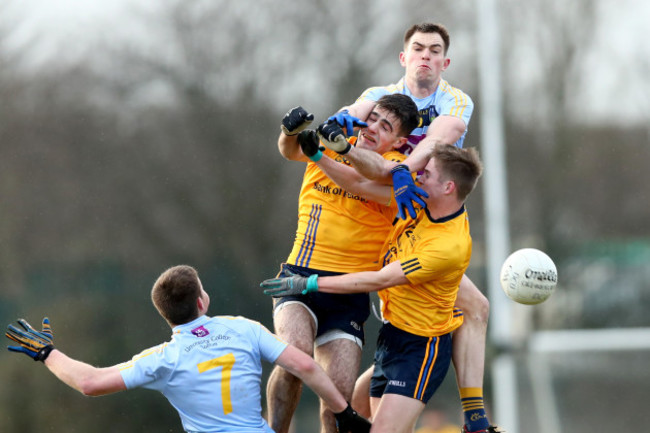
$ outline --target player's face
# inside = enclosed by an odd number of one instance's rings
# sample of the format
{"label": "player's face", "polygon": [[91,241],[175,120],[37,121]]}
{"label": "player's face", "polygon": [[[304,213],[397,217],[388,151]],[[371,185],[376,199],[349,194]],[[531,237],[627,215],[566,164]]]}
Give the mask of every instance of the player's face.
{"label": "player's face", "polygon": [[409,41],[405,49],[400,55],[400,63],[406,70],[406,76],[418,82],[437,81],[440,77],[442,72],[448,67],[450,60],[445,56],[444,49],[444,42],[441,36],[437,33],[427,33],[415,32]]}
{"label": "player's face", "polygon": [[449,189],[451,181],[443,179],[435,163],[435,159],[432,157],[425,167],[422,173],[418,176],[418,180],[421,186],[429,195],[429,200],[431,200],[441,196],[447,193]]}
{"label": "player's face", "polygon": [[391,113],[380,107],[375,107],[366,120],[368,127],[361,129],[358,139],[357,147],[377,152],[377,153],[382,154],[402,145],[405,140],[397,135],[400,125],[400,121]]}

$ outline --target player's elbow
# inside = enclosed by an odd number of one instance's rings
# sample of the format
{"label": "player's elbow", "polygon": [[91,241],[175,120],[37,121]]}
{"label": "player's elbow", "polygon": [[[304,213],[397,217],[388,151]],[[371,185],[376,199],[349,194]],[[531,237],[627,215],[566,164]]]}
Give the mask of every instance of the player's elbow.
{"label": "player's elbow", "polygon": [[86,375],[77,382],[77,388],[84,396],[100,396],[116,392],[125,389],[120,376],[120,381],[115,381],[108,370],[102,369],[97,369],[91,373]]}
{"label": "player's elbow", "polygon": [[78,389],[83,395],[88,396],[99,396],[105,394],[98,381],[93,377],[86,377],[79,381]]}
{"label": "player's elbow", "polygon": [[300,350],[293,346],[289,345],[275,362],[293,375],[309,385],[313,377],[318,374],[319,367],[312,357],[304,353]]}
{"label": "player's elbow", "polygon": [[295,159],[292,153],[288,151],[288,149],[281,147],[280,146],[279,151],[283,158],[287,160],[291,160]]}
{"label": "player's elbow", "polygon": [[317,370],[319,368],[315,361],[310,356],[306,356],[297,361],[293,366],[297,375],[302,378],[309,377],[313,375]]}

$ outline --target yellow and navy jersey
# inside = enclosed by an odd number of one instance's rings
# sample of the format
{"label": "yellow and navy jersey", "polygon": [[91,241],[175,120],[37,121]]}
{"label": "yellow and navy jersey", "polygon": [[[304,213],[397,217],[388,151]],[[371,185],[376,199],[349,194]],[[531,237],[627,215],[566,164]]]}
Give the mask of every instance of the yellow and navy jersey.
{"label": "yellow and navy jersey", "polygon": [[418,335],[427,337],[443,335],[459,327],[463,322],[462,313],[454,307],[460,281],[470,262],[472,245],[466,209],[463,207],[453,214],[437,220],[432,219],[426,209],[418,209],[416,220],[397,220],[386,243],[383,265],[396,261],[400,262],[408,283],[380,291],[383,318],[399,329]]}
{"label": "yellow and navy jersey", "polygon": [[[298,224],[293,248],[287,260],[292,265],[327,271],[347,273],[378,270],[381,266],[380,261],[382,248],[390,232],[396,212],[396,206],[385,206],[347,192],[327,177],[325,173],[313,162],[309,162],[305,172],[299,198],[299,209]],[[401,162],[406,157],[398,152],[392,151],[382,155],[385,159]],[[338,162],[349,164],[344,158],[328,149],[323,152]]]}

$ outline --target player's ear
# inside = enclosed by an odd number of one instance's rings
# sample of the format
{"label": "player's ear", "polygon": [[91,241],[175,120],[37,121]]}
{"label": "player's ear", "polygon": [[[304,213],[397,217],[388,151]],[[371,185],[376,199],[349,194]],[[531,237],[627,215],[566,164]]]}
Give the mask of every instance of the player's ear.
{"label": "player's ear", "polygon": [[199,313],[207,311],[207,306],[204,300],[200,295],[197,299],[197,305]]}
{"label": "player's ear", "polygon": [[405,67],[406,66],[405,59],[405,54],[403,50],[399,55],[399,59],[401,66]]}
{"label": "player's ear", "polygon": [[392,147],[394,148],[392,149],[398,149],[404,145],[408,142],[408,139],[405,137],[398,137],[394,143]]}
{"label": "player's ear", "polygon": [[442,67],[442,71],[444,71],[449,67],[451,59],[447,57],[444,61]]}
{"label": "player's ear", "polygon": [[445,182],[445,186],[444,190],[445,194],[451,194],[455,192],[456,190],[456,186],[454,181],[453,180],[449,180]]}

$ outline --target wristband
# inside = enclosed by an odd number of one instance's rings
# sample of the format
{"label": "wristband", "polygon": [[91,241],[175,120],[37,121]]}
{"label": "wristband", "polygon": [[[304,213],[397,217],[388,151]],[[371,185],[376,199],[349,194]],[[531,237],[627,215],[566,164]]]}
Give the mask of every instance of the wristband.
{"label": "wristband", "polygon": [[50,354],[54,349],[54,345],[47,345],[38,351],[36,356],[34,357],[34,361],[38,361],[45,362],[45,361]]}
{"label": "wristband", "polygon": [[308,277],[306,285],[306,289],[302,292],[302,294],[306,294],[310,292],[317,292],[318,290],[318,286],[317,282],[318,276],[317,274],[313,274]]}
{"label": "wristband", "polygon": [[401,164],[397,165],[391,169],[391,174],[393,174],[396,172],[400,171],[405,170],[408,172],[410,172],[410,168],[405,164]]}
{"label": "wristband", "polygon": [[314,162],[317,162],[322,158],[323,154],[321,150],[318,150],[314,155],[310,156],[308,156],[309,159]]}

